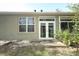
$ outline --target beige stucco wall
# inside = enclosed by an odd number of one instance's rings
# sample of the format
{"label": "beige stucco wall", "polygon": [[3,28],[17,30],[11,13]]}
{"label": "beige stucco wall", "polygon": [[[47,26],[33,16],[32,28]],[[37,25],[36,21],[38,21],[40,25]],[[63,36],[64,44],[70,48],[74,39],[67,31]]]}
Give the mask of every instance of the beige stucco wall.
{"label": "beige stucco wall", "polygon": [[38,25],[37,26],[38,22],[38,21],[37,17],[33,18],[35,19],[35,32],[24,32],[26,33],[20,32],[18,31],[19,27],[18,26],[18,18],[21,16],[0,16],[0,39],[12,40],[16,39],[20,40],[18,39],[23,40],[23,39],[27,40],[31,40],[32,39],[33,40],[37,38],[38,40],[38,27],[37,29]]}
{"label": "beige stucco wall", "polygon": [[[2,15],[4,16],[0,16],[0,39],[5,40],[38,40],[39,38],[39,20],[40,16],[33,16],[35,20],[35,32],[27,32],[23,33],[18,31],[19,28],[18,23],[18,18],[21,16],[16,15],[18,16],[12,15]],[[55,23],[56,26],[57,31],[59,28],[59,22],[57,16],[56,19],[56,25]],[[51,16],[46,16],[46,18],[50,19],[48,18],[52,18],[52,16],[50,17]],[[23,15],[22,14],[22,16],[23,16]],[[43,17],[43,16],[42,15],[42,17]]]}

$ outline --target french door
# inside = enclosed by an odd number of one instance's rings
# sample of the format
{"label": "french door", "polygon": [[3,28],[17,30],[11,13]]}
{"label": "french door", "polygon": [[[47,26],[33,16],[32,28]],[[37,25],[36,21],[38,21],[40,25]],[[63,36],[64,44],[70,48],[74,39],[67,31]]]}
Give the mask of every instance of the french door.
{"label": "french door", "polygon": [[39,24],[39,38],[42,39],[51,39],[55,38],[55,22],[53,21],[40,21]]}

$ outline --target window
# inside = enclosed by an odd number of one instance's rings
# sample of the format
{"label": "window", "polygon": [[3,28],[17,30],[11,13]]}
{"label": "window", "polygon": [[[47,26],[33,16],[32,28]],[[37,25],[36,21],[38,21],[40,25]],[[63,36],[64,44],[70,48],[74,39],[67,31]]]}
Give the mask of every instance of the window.
{"label": "window", "polygon": [[67,30],[69,30],[70,34],[73,30],[73,27],[75,23],[71,20],[69,19],[63,19],[65,20],[61,20],[61,29],[62,31]]}
{"label": "window", "polygon": [[20,17],[19,20],[19,32],[34,32],[34,18],[32,17]]}
{"label": "window", "polygon": [[65,31],[63,30],[69,30],[69,32],[72,32],[73,30],[74,22],[61,22],[61,30]]}
{"label": "window", "polygon": [[40,21],[54,21],[54,19],[40,19]]}

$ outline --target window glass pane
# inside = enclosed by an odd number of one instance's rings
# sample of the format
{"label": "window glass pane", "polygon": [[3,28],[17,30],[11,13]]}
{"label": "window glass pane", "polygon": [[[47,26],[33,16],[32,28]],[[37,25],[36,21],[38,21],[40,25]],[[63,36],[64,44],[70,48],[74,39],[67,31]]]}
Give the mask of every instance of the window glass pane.
{"label": "window glass pane", "polygon": [[54,21],[54,19],[40,19],[40,21]]}
{"label": "window glass pane", "polygon": [[69,31],[72,32],[73,31],[73,27],[75,23],[73,22],[69,22]]}
{"label": "window glass pane", "polygon": [[67,30],[68,28],[68,23],[66,22],[61,22],[61,30]]}
{"label": "window glass pane", "polygon": [[70,34],[73,30],[73,27],[75,23],[73,22],[61,22],[61,30],[65,31],[63,30],[69,30]]}
{"label": "window glass pane", "polygon": [[34,18],[32,17],[28,17],[28,23],[29,25],[33,25],[34,23]]}
{"label": "window glass pane", "polygon": [[34,25],[28,25],[28,32],[34,32]]}
{"label": "window glass pane", "polygon": [[19,22],[20,25],[25,25],[26,23],[26,17],[20,17]]}
{"label": "window glass pane", "polygon": [[26,32],[26,25],[19,25],[19,32]]}
{"label": "window glass pane", "polygon": [[61,21],[72,21],[72,19],[61,19]]}
{"label": "window glass pane", "polygon": [[54,21],[54,19],[46,19],[46,21]]}
{"label": "window glass pane", "polygon": [[28,18],[26,18],[26,25],[28,25]]}
{"label": "window glass pane", "polygon": [[46,21],[46,19],[40,19],[40,21]]}

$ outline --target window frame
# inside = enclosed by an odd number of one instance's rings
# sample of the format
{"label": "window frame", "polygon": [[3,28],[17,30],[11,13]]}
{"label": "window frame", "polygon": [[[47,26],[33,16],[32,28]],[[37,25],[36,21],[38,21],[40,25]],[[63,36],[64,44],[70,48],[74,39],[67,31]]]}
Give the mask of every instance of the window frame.
{"label": "window frame", "polygon": [[[72,22],[74,23],[76,21],[70,20],[71,21],[65,20],[67,21],[63,20],[65,21],[61,20],[60,21],[60,30],[62,31],[61,27],[61,23],[64,22],[64,23],[67,22],[68,31],[69,29],[70,31],[69,27],[69,23],[73,23]],[[78,22],[79,22],[79,21],[78,20]]]}
{"label": "window frame", "polygon": [[[18,32],[23,33],[30,33],[28,30],[28,25],[34,25],[34,31],[30,31],[32,32],[35,32],[35,19],[34,21],[35,17],[31,16],[20,16],[18,20]],[[26,25],[26,31],[24,32],[20,32],[19,30],[19,26],[22,25]],[[26,24],[19,24],[19,21],[21,17],[25,17],[26,19]],[[28,21],[29,19],[27,18],[32,17],[33,18],[34,24],[29,24]]]}

